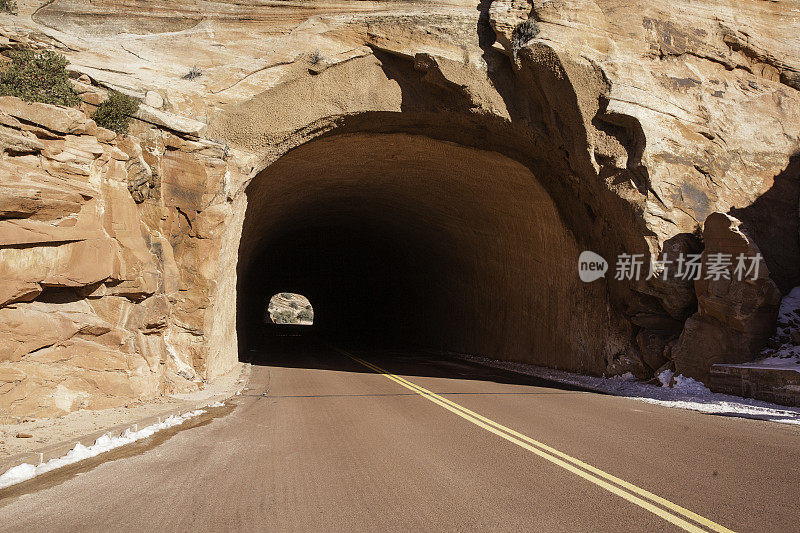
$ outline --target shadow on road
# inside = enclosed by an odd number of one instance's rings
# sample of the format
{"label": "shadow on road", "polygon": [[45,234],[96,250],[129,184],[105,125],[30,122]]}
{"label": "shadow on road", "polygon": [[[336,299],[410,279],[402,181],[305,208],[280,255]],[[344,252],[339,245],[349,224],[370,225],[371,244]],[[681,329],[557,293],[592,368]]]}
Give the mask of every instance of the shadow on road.
{"label": "shadow on road", "polygon": [[[576,391],[597,392],[590,389],[484,365],[463,359],[455,355],[412,347],[390,348],[372,343],[357,344],[351,343],[346,344],[336,343],[336,347],[346,350],[394,374],[409,376],[486,381],[508,384],[544,387],[560,391]],[[276,325],[266,329],[261,344],[240,352],[240,360],[259,366],[314,369],[362,373],[372,373],[373,371],[337,351],[326,339],[318,338],[310,328],[304,326]]]}

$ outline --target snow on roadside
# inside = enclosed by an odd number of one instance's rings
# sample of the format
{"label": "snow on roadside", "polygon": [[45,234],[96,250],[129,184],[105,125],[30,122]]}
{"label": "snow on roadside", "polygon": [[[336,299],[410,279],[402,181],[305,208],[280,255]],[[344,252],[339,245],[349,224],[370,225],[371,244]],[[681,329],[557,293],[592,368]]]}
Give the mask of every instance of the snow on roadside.
{"label": "snow on roadside", "polygon": [[788,407],[758,400],[712,392],[702,383],[682,375],[674,376],[667,370],[658,376],[659,381],[666,385],[673,381],[673,387],[655,385],[642,382],[629,373],[609,378],[590,376],[514,362],[499,361],[476,356],[465,355],[460,358],[484,365],[516,372],[609,394],[627,397],[648,403],[669,407],[687,409],[712,414],[764,420],[788,424],[800,425],[800,408]]}
{"label": "snow on roadside", "polygon": [[[160,422],[135,431],[127,429],[120,436],[112,437],[105,435],[98,438],[92,446],[86,446],[78,442],[75,447],[62,457],[54,458],[36,466],[26,463],[11,468],[0,476],[0,490],[21,482],[26,481],[44,473],[87,459],[117,448],[151,436],[159,431],[182,424],[187,420],[206,412],[203,408],[178,415],[172,415]],[[217,407],[225,404],[221,401],[208,406]]]}
{"label": "snow on roadside", "polygon": [[[656,376],[663,386],[645,383],[638,380],[631,374],[609,378],[600,378],[517,363],[503,362],[471,356],[464,358],[490,366],[494,366],[564,383],[583,387],[601,392],[633,398],[647,403],[693,410],[713,414],[766,420],[789,424],[800,425],[800,408],[787,407],[763,401],[718,393],[713,393],[701,383],[681,375],[675,376],[668,370]],[[770,346],[761,353],[761,359],[736,366],[800,371],[800,287],[795,287],[781,302],[775,335],[769,341]]]}

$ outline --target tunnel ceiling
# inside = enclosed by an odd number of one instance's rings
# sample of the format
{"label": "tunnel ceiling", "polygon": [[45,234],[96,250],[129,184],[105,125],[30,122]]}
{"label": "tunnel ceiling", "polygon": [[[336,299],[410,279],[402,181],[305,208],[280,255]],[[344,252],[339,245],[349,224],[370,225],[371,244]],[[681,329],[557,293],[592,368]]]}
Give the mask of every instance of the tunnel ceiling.
{"label": "tunnel ceiling", "polygon": [[520,359],[555,366],[585,367],[596,372],[604,364],[596,359],[607,339],[603,335],[606,305],[597,288],[581,284],[573,273],[579,252],[571,231],[564,225],[551,198],[528,168],[502,155],[416,135],[398,134],[343,134],[312,141],[289,152],[258,175],[247,189],[248,203],[239,255],[239,327],[241,340],[252,341],[266,302],[273,293],[284,290],[303,293],[313,301],[319,328],[327,334],[405,342],[454,351]]}

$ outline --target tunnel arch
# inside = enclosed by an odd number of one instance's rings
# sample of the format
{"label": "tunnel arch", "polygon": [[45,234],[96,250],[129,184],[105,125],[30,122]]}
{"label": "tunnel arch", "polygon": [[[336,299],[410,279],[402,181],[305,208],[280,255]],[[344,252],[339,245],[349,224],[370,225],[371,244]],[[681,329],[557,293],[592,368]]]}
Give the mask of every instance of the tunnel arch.
{"label": "tunnel arch", "polygon": [[[331,174],[323,159],[295,155],[312,153],[311,147],[358,135],[375,138],[396,135],[426,139],[430,147],[453,146],[514,163],[528,173],[524,183],[537,183],[555,214],[546,220],[565,231],[565,250],[589,249],[611,259],[623,252],[651,254],[658,245],[643,216],[646,199],[635,186],[629,155],[637,135],[623,126],[608,126],[603,103],[608,86],[595,64],[562,58],[544,45],[521,50],[516,63],[489,50],[480,50],[486,68],[423,53],[411,56],[373,49],[373,53],[337,64],[313,76],[297,78],[229,108],[212,118],[208,134],[225,139],[240,151],[245,161],[223,186],[230,214],[223,229],[220,268],[215,290],[218,295],[209,329],[208,375],[226,371],[247,346],[246,301],[251,291],[250,263],[280,237],[291,243],[316,238],[310,220],[301,213],[318,212],[323,221],[320,187],[335,190],[336,179],[318,179],[315,186],[291,187],[289,162],[303,158],[318,164],[306,174],[321,177]],[[533,297],[524,306],[495,299],[488,307],[505,334],[489,334],[476,341],[475,317],[458,317],[466,335],[454,340],[455,333],[423,336],[424,324],[414,331],[429,346],[598,374],[616,374],[629,371],[646,376],[635,340],[640,327],[631,321],[632,314],[663,314],[663,288],[639,287],[625,281],[601,279],[588,286],[577,285],[577,266],[564,260],[561,279],[548,284],[546,275],[536,277],[546,310],[542,316]],[[409,236],[381,212],[348,234],[378,245]],[[366,220],[377,196],[363,196],[375,187],[362,187],[361,215],[338,216],[339,236],[356,220]],[[435,212],[420,193],[417,201],[401,194],[390,207],[424,215]],[[433,231],[416,232],[416,246],[393,248],[387,251],[426,249],[421,243],[456,243]],[[301,196],[307,209],[280,210],[280,198],[291,198],[299,205]],[[364,156],[347,143],[337,146],[344,160]],[[495,262],[518,270],[518,286],[525,286],[521,264],[495,258]],[[429,153],[419,159],[435,169],[448,168]],[[429,181],[452,191],[455,182],[440,175]],[[293,282],[292,286],[318,300],[312,289]],[[537,342],[524,330],[543,331]],[[444,259],[464,260],[465,254],[453,254]],[[491,171],[476,181],[490,183]],[[268,280],[280,279],[275,268]],[[334,325],[319,324],[330,333]],[[530,320],[506,320],[506,315]],[[492,167],[485,161],[474,168]]]}
{"label": "tunnel arch", "polygon": [[[242,226],[237,269],[237,332],[242,351],[258,342],[259,329],[248,318],[278,287],[290,284],[313,301],[326,318],[315,325],[329,339],[410,343],[427,348],[531,362],[549,366],[601,373],[606,365],[605,354],[616,342],[605,283],[582,284],[576,274],[577,258],[593,228],[569,220],[586,216],[587,210],[575,200],[558,204],[540,179],[526,165],[504,153],[448,140],[446,128],[434,128],[419,119],[409,126],[407,117],[392,117],[400,127],[385,121],[379,131],[358,129],[359,120],[351,119],[333,132],[307,141],[288,151],[258,173],[246,189],[247,207]],[[483,139],[461,128],[451,130],[454,140]]]}

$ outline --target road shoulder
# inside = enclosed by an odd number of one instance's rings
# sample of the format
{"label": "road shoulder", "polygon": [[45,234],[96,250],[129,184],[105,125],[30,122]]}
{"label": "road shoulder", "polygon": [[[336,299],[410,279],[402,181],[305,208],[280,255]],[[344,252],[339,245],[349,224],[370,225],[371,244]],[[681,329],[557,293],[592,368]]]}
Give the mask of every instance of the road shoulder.
{"label": "road shoulder", "polygon": [[96,411],[80,410],[58,418],[27,419],[19,423],[0,425],[0,474],[13,467],[23,463],[37,464],[64,455],[78,443],[89,446],[98,438],[106,434],[115,436],[131,428],[142,428],[162,420],[172,415],[179,415],[234,396],[246,386],[251,370],[250,364],[238,363],[232,371],[208,384],[202,390],[190,393],[158,398],[137,405]]}

